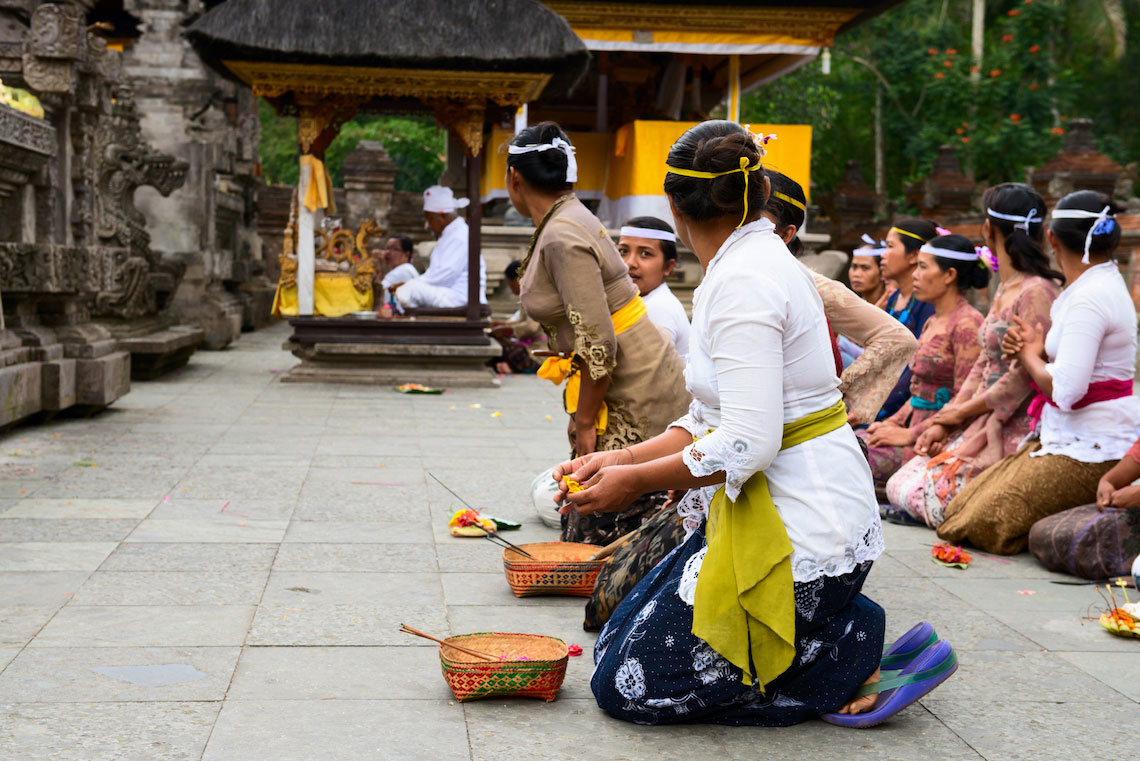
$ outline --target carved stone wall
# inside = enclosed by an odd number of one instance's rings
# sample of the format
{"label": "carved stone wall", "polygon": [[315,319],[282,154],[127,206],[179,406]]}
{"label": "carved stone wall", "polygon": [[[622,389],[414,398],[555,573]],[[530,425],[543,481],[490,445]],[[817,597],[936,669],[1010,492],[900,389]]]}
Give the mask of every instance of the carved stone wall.
{"label": "carved stone wall", "polygon": [[239,337],[243,319],[239,316],[248,301],[241,284],[256,282],[253,287],[266,287],[253,272],[264,269],[262,247],[255,222],[258,165],[257,146],[259,135],[256,104],[248,88],[238,86],[207,70],[181,35],[188,18],[203,11],[201,0],[125,0],[124,9],[138,18],[141,35],[124,49],[124,77],[134,90],[144,140],[187,164],[185,185],[168,196],[147,189],[138,193],[137,202],[152,236],[151,247],[162,262],[183,268],[186,273],[169,300],[169,309],[180,322],[200,325],[207,333],[206,347],[221,348]]}

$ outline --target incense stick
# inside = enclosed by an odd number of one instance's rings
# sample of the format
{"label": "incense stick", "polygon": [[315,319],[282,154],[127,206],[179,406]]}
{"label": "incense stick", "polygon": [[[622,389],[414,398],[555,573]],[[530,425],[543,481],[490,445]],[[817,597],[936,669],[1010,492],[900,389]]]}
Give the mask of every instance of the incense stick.
{"label": "incense stick", "polygon": [[491,661],[497,661],[499,658],[463,647],[443,640],[410,627],[405,624],[401,623],[401,633],[411,634],[420,637],[436,642],[444,646],[450,647],[464,653]]}
{"label": "incense stick", "polygon": [[[433,473],[429,472],[428,475],[463,504],[467,509],[478,514],[478,511],[468,503],[454,491],[439,479]],[[533,555],[502,537],[495,534],[494,536],[503,542],[510,548],[532,559],[536,559]],[[472,525],[483,531],[485,536],[490,540],[492,533],[477,523],[473,523]]]}

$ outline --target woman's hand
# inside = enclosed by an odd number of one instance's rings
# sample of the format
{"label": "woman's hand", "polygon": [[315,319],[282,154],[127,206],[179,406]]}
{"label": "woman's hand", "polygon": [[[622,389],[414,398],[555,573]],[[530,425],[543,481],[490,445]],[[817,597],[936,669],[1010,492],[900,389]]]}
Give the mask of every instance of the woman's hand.
{"label": "woman's hand", "polygon": [[1102,477],[1098,483],[1096,494],[1096,502],[1099,511],[1103,512],[1108,507],[1112,506],[1112,498],[1113,494],[1117,489],[1107,476]]}
{"label": "woman's hand", "polygon": [[1007,361],[1017,357],[1024,345],[1024,339],[1020,330],[1016,325],[1012,325],[1007,330],[1002,340],[1001,345],[1002,358]]}
{"label": "woman's hand", "polygon": [[1126,509],[1133,509],[1140,508],[1140,486],[1129,485],[1114,491],[1111,496],[1109,505],[1112,507]]}
{"label": "woman's hand", "polygon": [[597,447],[597,432],[593,420],[589,420],[584,424],[575,421],[575,450],[578,455],[581,455],[593,453]]}
{"label": "woman's hand", "polygon": [[[1015,341],[1020,343],[1016,356],[1023,361],[1027,357],[1044,357],[1044,335],[1039,326],[1027,323],[1019,317],[1015,315],[1011,317],[1015,325],[1009,329],[1017,331]],[[1003,339],[1003,354],[1005,344]]]}
{"label": "woman's hand", "polygon": [[967,420],[968,416],[963,405],[950,403],[946,405],[936,412],[932,419],[932,423],[943,427],[949,429],[960,425]]}
{"label": "woman's hand", "polygon": [[595,475],[601,468],[617,465],[631,465],[631,456],[627,449],[595,452],[581,456],[557,466],[553,469],[552,476],[558,484],[560,492],[554,499],[559,503],[564,500],[568,492],[564,479],[569,478],[583,484]]}
{"label": "woman's hand", "polygon": [[942,451],[945,441],[948,436],[948,432],[946,428],[938,424],[933,424],[924,431],[919,437],[915,445],[915,451],[919,454],[932,457]]}
{"label": "woman's hand", "polygon": [[575,511],[581,514],[589,514],[621,510],[641,496],[643,492],[634,473],[635,469],[627,466],[608,466],[600,469],[594,476],[584,483],[581,491],[566,494],[565,499],[559,512],[563,514]]}
{"label": "woman's hand", "polygon": [[914,443],[914,437],[909,429],[890,422],[882,422],[875,424],[868,428],[868,434],[866,438],[868,446],[885,447],[889,446],[898,447],[909,446]]}

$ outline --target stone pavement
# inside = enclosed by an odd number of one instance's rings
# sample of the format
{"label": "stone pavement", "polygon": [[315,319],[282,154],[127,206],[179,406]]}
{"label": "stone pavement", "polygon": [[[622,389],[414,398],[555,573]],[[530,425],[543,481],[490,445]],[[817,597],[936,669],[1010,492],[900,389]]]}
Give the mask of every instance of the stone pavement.
{"label": "stone pavement", "polygon": [[[1099,599],[1091,587],[1059,585],[1028,556],[1002,560],[981,557],[964,573],[929,562],[929,531],[887,526],[889,554],[876,563],[866,592],[885,606],[891,636],[926,618],[958,649],[962,665],[956,677],[888,725],[861,733],[815,722],[785,730],[708,727],[643,728],[611,720],[598,711],[588,691],[592,636],[581,631],[581,599],[512,597],[502,574],[500,552],[484,541],[450,537],[445,524],[456,502],[426,476],[430,470],[474,503],[524,523],[518,541],[553,539],[528,499],[532,476],[564,455],[564,425],[555,388],[532,377],[506,379],[503,388],[413,397],[383,389],[280,384],[277,376],[295,361],[279,348],[286,331],[279,326],[244,338],[226,352],[195,354],[191,365],[157,382],[136,383],[130,394],[97,417],[15,429],[0,442],[0,753],[4,761],[226,761],[497,760],[740,759],[1121,759],[1136,756],[1129,740],[1140,720],[1140,642],[1115,639],[1082,618]],[[540,632],[582,645],[558,701],[492,700],[455,704],[440,674],[434,645],[396,632],[401,622],[438,634],[493,630]]]}

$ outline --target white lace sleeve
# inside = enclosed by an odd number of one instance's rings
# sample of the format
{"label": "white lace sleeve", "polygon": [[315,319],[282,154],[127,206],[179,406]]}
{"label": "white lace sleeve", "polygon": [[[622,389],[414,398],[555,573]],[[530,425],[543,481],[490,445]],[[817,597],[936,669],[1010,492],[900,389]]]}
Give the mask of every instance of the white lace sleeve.
{"label": "white lace sleeve", "polygon": [[709,356],[715,367],[720,423],[713,432],[682,450],[683,461],[694,476],[703,477],[721,471],[726,473],[726,495],[734,501],[744,484],[757,472],[765,469],[778,453],[782,439],[784,354],[783,343],[789,312],[789,296],[779,282],[759,272],[749,271],[717,282],[715,291],[703,295],[715,306],[708,319]]}
{"label": "white lace sleeve", "polygon": [[686,414],[669,425],[670,428],[680,428],[686,431],[696,439],[706,435],[709,431],[710,426],[705,422],[701,414],[701,410],[703,406],[698,400],[693,399],[690,404],[689,410]]}

